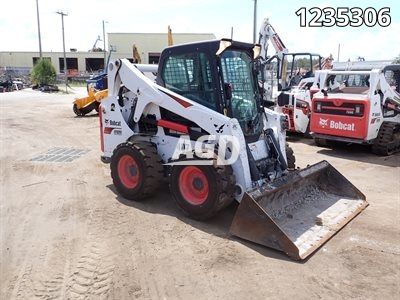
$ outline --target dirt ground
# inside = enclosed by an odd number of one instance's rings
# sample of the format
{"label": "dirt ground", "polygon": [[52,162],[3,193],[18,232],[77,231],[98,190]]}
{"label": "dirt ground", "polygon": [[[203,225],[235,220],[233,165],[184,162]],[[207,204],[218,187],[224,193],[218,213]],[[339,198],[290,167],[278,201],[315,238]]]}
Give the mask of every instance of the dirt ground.
{"label": "dirt ground", "polygon": [[[155,197],[144,202],[132,203],[118,196],[113,187],[108,166],[100,162],[98,117],[94,115],[81,118],[73,116],[72,107],[73,95],[53,95],[27,90],[0,95],[1,143],[0,155],[1,169],[1,288],[0,299],[64,298],[109,299],[264,299],[268,298],[317,299],[355,298],[360,299],[400,299],[400,155],[385,158],[371,155],[365,147],[344,146],[334,150],[315,147],[311,140],[291,136],[290,142],[297,156],[297,164],[301,167],[323,160],[329,161],[366,195],[370,206],[309,259],[302,263],[291,261],[282,253],[244,241],[229,235],[228,231],[236,206],[232,205],[216,218],[206,222],[197,222],[184,217],[178,209],[165,188]],[[35,162],[29,160],[55,147],[88,150],[83,156],[71,162]]]}

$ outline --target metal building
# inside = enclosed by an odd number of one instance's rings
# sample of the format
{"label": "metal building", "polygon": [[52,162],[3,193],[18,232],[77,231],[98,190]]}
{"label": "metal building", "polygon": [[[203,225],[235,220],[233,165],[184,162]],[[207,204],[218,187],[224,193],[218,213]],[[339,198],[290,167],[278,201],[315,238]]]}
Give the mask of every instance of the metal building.
{"label": "metal building", "polygon": [[[135,44],[141,59],[141,63],[157,63],[161,52],[168,45],[168,38],[167,33],[108,33],[108,49],[112,49],[111,58],[127,58],[133,61],[134,54],[133,49]],[[104,68],[104,52],[80,51],[70,51],[66,53],[68,74],[72,76],[88,74]],[[39,58],[39,52],[11,51],[0,51],[0,68],[5,69],[12,69],[24,73],[28,73]],[[174,44],[178,44],[204,40],[216,39],[215,34],[206,33],[202,34],[196,33],[173,33]],[[50,59],[56,69],[57,73],[63,73],[64,67],[63,52],[42,52],[43,58]]]}

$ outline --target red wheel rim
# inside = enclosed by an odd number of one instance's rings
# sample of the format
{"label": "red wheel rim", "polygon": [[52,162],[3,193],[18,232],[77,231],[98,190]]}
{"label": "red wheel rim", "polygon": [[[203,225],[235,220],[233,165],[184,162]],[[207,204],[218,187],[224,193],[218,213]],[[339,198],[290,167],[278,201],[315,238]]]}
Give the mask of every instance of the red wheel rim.
{"label": "red wheel rim", "polygon": [[132,156],[125,154],[119,159],[118,164],[118,174],[121,181],[124,186],[130,189],[132,189],[136,187],[137,186],[139,182],[140,176],[139,168],[135,160]]}
{"label": "red wheel rim", "polygon": [[181,172],[179,176],[179,188],[182,195],[186,201],[193,205],[199,205],[203,204],[206,200],[208,196],[209,192],[209,187],[208,180],[204,172],[200,168],[192,166],[186,166]]}

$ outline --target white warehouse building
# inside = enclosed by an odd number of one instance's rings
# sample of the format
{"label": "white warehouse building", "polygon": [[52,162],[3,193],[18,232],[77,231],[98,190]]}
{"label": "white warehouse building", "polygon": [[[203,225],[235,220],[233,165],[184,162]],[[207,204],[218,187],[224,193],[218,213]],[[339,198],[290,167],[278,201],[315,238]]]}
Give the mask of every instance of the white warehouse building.
{"label": "white warehouse building", "polygon": [[[159,56],[168,43],[168,37],[166,33],[108,33],[108,49],[112,49],[111,58],[127,58],[133,61],[133,47],[135,44],[141,59],[141,63],[147,64],[150,63],[158,63]],[[66,52],[68,74],[72,76],[91,73],[104,68],[104,52],[78,51],[70,51]],[[10,69],[29,72],[39,58],[39,52],[5,51],[0,51],[0,69]],[[179,44],[205,40],[216,39],[215,35],[210,33],[175,33],[172,35],[174,44]],[[64,65],[63,52],[42,52],[42,57],[51,60],[58,73],[63,73]]]}

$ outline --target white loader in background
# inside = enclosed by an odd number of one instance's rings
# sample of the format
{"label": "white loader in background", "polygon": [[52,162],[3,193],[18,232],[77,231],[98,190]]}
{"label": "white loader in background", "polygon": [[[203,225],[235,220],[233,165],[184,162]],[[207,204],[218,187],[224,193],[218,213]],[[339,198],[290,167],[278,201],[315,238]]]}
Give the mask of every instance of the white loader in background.
{"label": "white loader in background", "polygon": [[388,65],[384,68],[362,71],[340,71],[334,70],[317,72],[315,83],[316,88],[322,90],[315,94],[312,102],[311,125],[311,131],[317,146],[327,146],[330,141],[339,141],[349,143],[368,144],[372,146],[372,151],[379,155],[390,155],[400,151],[400,65]]}
{"label": "white loader in background", "polygon": [[294,155],[285,140],[285,117],[277,112],[265,109],[262,92],[258,85],[256,71],[260,46],[228,40],[214,40],[168,47],[162,52],[157,73],[157,84],[148,79],[133,65],[126,60],[115,60],[108,65],[109,97],[102,101],[100,111],[102,162],[110,162],[112,180],[117,190],[125,198],[137,201],[155,194],[163,178],[168,177],[171,194],[179,207],[189,217],[202,220],[212,217],[234,200],[240,202],[230,229],[231,233],[242,238],[285,252],[293,259],[304,259],[316,250],[368,205],[363,194],[325,160],[301,170],[289,171],[294,168]]}

